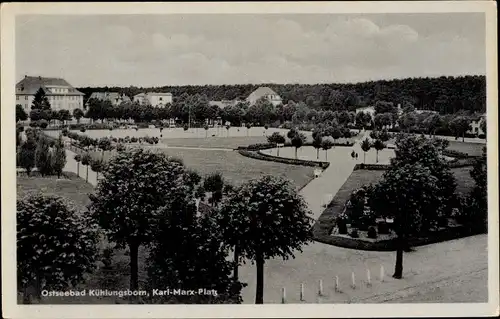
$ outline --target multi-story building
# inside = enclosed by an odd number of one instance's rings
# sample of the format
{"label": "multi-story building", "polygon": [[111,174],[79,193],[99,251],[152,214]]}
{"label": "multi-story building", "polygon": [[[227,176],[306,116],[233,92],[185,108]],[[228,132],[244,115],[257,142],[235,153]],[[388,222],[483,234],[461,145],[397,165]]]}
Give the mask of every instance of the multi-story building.
{"label": "multi-story building", "polygon": [[113,106],[119,106],[121,103],[126,102],[131,102],[131,100],[128,96],[124,94],[120,95],[119,93],[115,92],[93,92],[89,98],[90,99],[95,99],[103,101],[106,100],[110,101]]}
{"label": "multi-story building", "polygon": [[268,87],[260,87],[257,89],[248,96],[246,100],[251,105],[255,104],[260,98],[264,97],[268,100],[275,106],[282,104],[282,100],[280,96],[274,91]]}
{"label": "multi-story building", "polygon": [[479,135],[486,134],[481,128],[482,122],[486,121],[486,114],[480,114],[471,118],[471,121],[470,126],[471,124],[471,129],[467,131],[468,132],[466,133]]}
{"label": "multi-story building", "polygon": [[65,80],[61,78],[52,78],[42,77],[26,76],[16,84],[16,104],[20,104],[27,113],[29,114],[34,97],[37,91],[41,88],[44,92],[51,106],[51,110],[69,110],[71,114],[75,108],[83,109],[83,96],[85,95],[77,90]]}
{"label": "multi-story building", "polygon": [[168,104],[172,104],[173,101],[173,97],[171,93],[170,93],[169,93],[147,92],[149,93],[141,93],[134,96],[133,101],[142,104],[149,104],[153,106],[154,107],[164,107]]}

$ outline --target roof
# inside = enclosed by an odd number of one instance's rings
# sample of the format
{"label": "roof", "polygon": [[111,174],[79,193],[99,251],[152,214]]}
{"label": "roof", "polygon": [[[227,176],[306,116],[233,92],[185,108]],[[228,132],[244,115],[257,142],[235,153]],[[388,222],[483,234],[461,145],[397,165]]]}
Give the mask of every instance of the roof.
{"label": "roof", "polygon": [[270,95],[278,95],[277,93],[270,88],[268,87],[259,87],[259,88],[252,92],[247,98],[247,100],[256,100],[262,97]]}
{"label": "roof", "polygon": [[84,95],[84,94],[78,91],[65,80],[61,78],[39,77],[30,76],[26,76],[16,84],[16,94],[34,95],[41,87],[45,91],[46,95],[64,95],[63,93],[52,93],[46,88],[53,86],[68,88],[68,93],[65,93],[65,95]]}

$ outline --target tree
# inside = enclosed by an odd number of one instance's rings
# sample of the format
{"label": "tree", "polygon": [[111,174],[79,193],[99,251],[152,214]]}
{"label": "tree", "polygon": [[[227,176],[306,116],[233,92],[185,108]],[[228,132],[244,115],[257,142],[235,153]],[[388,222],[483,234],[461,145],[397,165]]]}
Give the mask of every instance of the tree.
{"label": "tree", "polygon": [[249,134],[250,128],[253,126],[249,123],[246,124],[247,132],[247,137]]}
{"label": "tree", "polygon": [[414,128],[417,123],[417,118],[414,112],[409,112],[411,113],[405,113],[400,117],[398,121],[401,128],[407,132],[409,132]]}
{"label": "tree", "polygon": [[67,161],[66,157],[66,153],[62,139],[62,135],[59,135],[59,137],[56,142],[54,148],[52,157],[53,161],[53,169],[59,178],[65,166]]}
{"label": "tree", "polygon": [[18,165],[26,170],[28,177],[30,173],[35,166],[35,160],[37,145],[35,139],[30,137],[25,140],[18,149],[18,154],[17,159]]}
{"label": "tree", "polygon": [[42,176],[50,175],[53,171],[52,160],[52,156],[49,145],[49,140],[45,137],[40,137],[38,140],[38,144],[36,149],[35,158],[35,164],[38,170]]}
{"label": "tree", "polygon": [[186,187],[184,184],[185,168],[177,162],[171,161],[162,153],[149,151],[139,148],[117,153],[108,163],[103,173],[104,177],[98,184],[94,193],[89,196],[91,201],[88,209],[100,226],[106,233],[110,241],[115,242],[119,248],[128,247],[130,254],[130,290],[138,290],[138,251],[140,246],[150,244],[155,232],[154,222],[158,217],[157,212],[161,207],[166,206]]}
{"label": "tree", "polygon": [[237,280],[233,280],[230,275],[232,263],[227,258],[228,254],[227,247],[221,244],[220,226],[215,223],[210,216],[196,216],[196,206],[191,197],[186,197],[184,192],[180,192],[178,197],[168,206],[161,207],[158,213],[160,217],[157,232],[152,243],[148,259],[148,272],[149,284],[152,289],[156,287],[180,287],[184,289],[197,291],[202,287],[207,290],[216,289],[217,295],[179,296],[168,296],[154,297],[162,302],[189,303],[241,303],[240,291],[242,286]]}
{"label": "tree", "polygon": [[208,133],[209,127],[207,123],[206,125],[205,123],[204,128],[206,132],[206,139],[208,137]]}
{"label": "tree", "polygon": [[98,183],[99,179],[99,173],[103,171],[104,167],[104,161],[101,159],[94,159],[90,162],[90,166],[93,171],[96,172],[96,183]]}
{"label": "tree", "polygon": [[385,143],[381,140],[380,139],[376,139],[373,144],[374,149],[375,147],[376,153],[376,163],[378,163],[378,152],[382,150],[386,147]]}
{"label": "tree", "polygon": [[441,205],[441,198],[439,195],[438,179],[430,173],[431,171],[420,163],[411,165],[396,166],[386,171],[381,181],[373,189],[370,199],[370,207],[381,216],[390,217],[395,218],[395,227],[398,238],[398,245],[396,259],[395,271],[393,277],[398,279],[402,279],[403,265],[403,252],[407,247],[406,236],[416,234],[425,230],[424,225],[429,225],[426,221],[430,218],[435,218],[435,212]]}
{"label": "tree", "polygon": [[63,109],[58,111],[57,118],[55,118],[59,120],[64,124],[66,123],[64,122],[72,119],[70,112],[67,110]]}
{"label": "tree", "polygon": [[26,121],[28,119],[28,115],[27,114],[23,108],[22,105],[18,104],[16,106],[16,122],[22,121]]}
{"label": "tree", "polygon": [[368,152],[371,148],[372,146],[368,138],[366,138],[362,141],[361,146],[362,151],[363,149],[364,155],[364,161],[362,162],[366,163],[366,152]]}
{"label": "tree", "polygon": [[441,116],[438,114],[433,114],[425,118],[425,119],[422,124],[428,131],[431,136],[434,135],[437,129],[442,126],[443,122]]}
{"label": "tree", "polygon": [[77,163],[77,175],[80,176],[79,173],[79,171],[80,163],[82,159],[81,155],[77,154],[74,157],[74,159]]}
{"label": "tree", "polygon": [[316,134],[314,138],[312,143],[314,148],[316,149],[317,153],[317,159],[319,159],[319,150],[321,149],[323,140],[323,136],[320,134]]}
{"label": "tree", "polygon": [[470,121],[467,117],[463,116],[456,116],[449,124],[449,126],[452,131],[455,135],[455,137],[460,137],[461,135],[463,143],[465,140],[465,133],[471,129],[471,126]]}
{"label": "tree", "polygon": [[32,110],[49,111],[51,110],[51,106],[45,94],[45,91],[40,87],[35,94],[35,95],[33,99],[31,108]]}
{"label": "tree", "polygon": [[333,147],[335,147],[336,140],[343,136],[342,132],[341,132],[340,128],[336,127],[332,127],[328,130],[328,134],[333,138],[334,143]]}
{"label": "tree", "polygon": [[264,131],[265,129],[264,134],[265,135],[267,135],[267,131],[269,127],[266,123],[264,126]]}
{"label": "tree", "polygon": [[466,214],[465,218],[462,217],[463,223],[473,232],[486,232],[488,227],[488,205],[487,182],[487,163],[486,148],[484,146],[482,156],[476,159],[474,163],[473,168],[470,172],[470,176],[474,179],[475,184],[467,199]]}
{"label": "tree", "polygon": [[295,158],[297,158],[297,152],[299,148],[303,146],[303,145],[306,141],[307,138],[306,137],[303,133],[298,133],[292,138],[291,143],[294,148],[295,146]]}
{"label": "tree", "polygon": [[267,137],[268,143],[271,143],[276,145],[277,149],[277,156],[279,156],[279,149],[278,144],[284,144],[286,140],[285,137],[278,132],[274,132],[274,133]]}
{"label": "tree", "polygon": [[79,108],[75,108],[77,109],[74,109],[73,113],[73,117],[76,119],[78,124],[80,123],[80,119],[84,116],[84,111]]}
{"label": "tree", "polygon": [[84,214],[79,214],[65,204],[65,199],[57,196],[45,196],[41,194],[34,194],[17,201],[17,271],[19,287],[23,288],[25,303],[30,303],[27,290],[31,286],[35,287],[35,298],[40,298],[42,290],[56,290],[60,291],[70,288],[83,280],[83,275],[93,270],[97,253],[97,233],[95,224]]}
{"label": "tree", "polygon": [[225,184],[224,179],[221,173],[217,172],[214,173],[209,175],[205,177],[203,183],[203,187],[206,191],[211,192],[212,198],[211,197],[211,202],[212,206],[217,206],[218,204],[222,199],[224,184]]}
{"label": "tree", "polygon": [[104,152],[112,150],[112,146],[111,139],[106,137],[101,137],[98,142],[98,146],[101,150],[102,154],[101,159],[104,160]]}
{"label": "tree", "polygon": [[213,218],[220,227],[224,243],[230,247],[238,247],[242,258],[247,258],[255,261],[257,270],[256,304],[263,304],[264,272],[264,264],[266,259],[278,257],[287,258],[294,257],[293,250],[301,251],[301,247],[311,240],[310,224],[311,220],[308,216],[307,206],[304,200],[297,192],[290,182],[284,179],[268,175],[261,178],[249,181],[234,191],[231,196],[225,199],[220,209]]}
{"label": "tree", "polygon": [[325,149],[325,159],[328,160],[328,150],[332,148],[333,144],[333,142],[329,139],[323,139],[322,142],[321,146],[324,151]]}
{"label": "tree", "polygon": [[88,178],[89,166],[92,160],[92,158],[91,156],[88,152],[84,154],[81,159],[82,165],[86,166],[86,182],[88,182]]}
{"label": "tree", "polygon": [[229,136],[230,125],[226,125],[227,134],[228,138]]}

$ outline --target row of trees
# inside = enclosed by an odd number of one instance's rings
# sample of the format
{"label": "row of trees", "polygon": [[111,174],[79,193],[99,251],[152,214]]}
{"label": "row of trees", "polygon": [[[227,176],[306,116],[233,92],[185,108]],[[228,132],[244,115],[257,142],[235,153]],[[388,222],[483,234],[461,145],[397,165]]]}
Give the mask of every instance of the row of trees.
{"label": "row of trees", "polygon": [[[26,132],[26,139],[24,140],[18,137],[17,156],[17,166],[25,169],[28,177],[35,167],[42,176],[55,175],[60,176],[66,163],[66,154],[61,135],[56,141],[50,140],[44,136],[37,130],[29,128]],[[19,137],[20,132],[16,133]]]}
{"label": "row of trees", "polygon": [[[128,248],[130,259],[130,290],[139,289],[138,270],[138,253],[140,246],[149,249],[147,261],[147,288],[178,287],[196,290],[200,287],[217,290],[219,296],[179,296],[174,302],[218,303],[223,302],[241,302],[240,293],[242,286],[238,278],[238,265],[248,258],[256,263],[257,271],[256,303],[263,303],[263,274],[265,260],[276,257],[288,258],[311,239],[310,222],[306,205],[291,183],[281,178],[266,176],[235,187],[226,184],[222,176],[217,174],[202,179],[197,173],[186,169],[180,160],[168,157],[164,154],[140,149],[124,150],[119,152],[104,166],[103,177],[90,197],[89,214],[78,214],[56,197],[29,197],[18,201],[18,249],[23,253],[18,255],[19,281],[24,288],[34,284],[37,288],[36,296],[44,289],[62,289],[81,282],[84,274],[92,271],[97,254],[97,235],[102,232],[118,248]],[[207,192],[211,193],[211,207],[197,209],[197,202],[203,199]],[[170,297],[157,295],[151,302],[173,302]],[[231,250],[235,255],[234,261],[229,261],[228,255]],[[40,223],[48,223],[52,227],[38,227]]]}
{"label": "row of trees", "polygon": [[268,86],[281,96],[286,105],[291,101],[303,101],[308,107],[318,110],[330,110],[334,111],[347,110],[353,110],[358,107],[374,105],[378,101],[390,101],[403,105],[409,102],[419,109],[428,109],[437,111],[442,114],[451,114],[461,110],[473,112],[486,112],[486,76],[476,76],[448,77],[443,76],[436,78],[411,78],[392,80],[382,80],[351,84],[266,84],[258,85],[252,84],[232,85],[168,86],[144,88],[134,87],[89,87],[77,89],[86,94],[87,99],[94,91],[103,91],[118,92],[132,97],[137,94],[145,91],[160,92],[172,92],[174,100],[184,94],[191,95],[205,95],[207,99],[216,101],[237,99],[243,100],[252,92],[260,86]]}

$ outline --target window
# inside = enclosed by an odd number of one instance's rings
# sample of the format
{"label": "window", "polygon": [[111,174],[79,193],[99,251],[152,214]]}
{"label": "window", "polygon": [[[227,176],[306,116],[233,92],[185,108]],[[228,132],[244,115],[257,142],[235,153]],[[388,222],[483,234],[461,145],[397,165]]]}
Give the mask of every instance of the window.
{"label": "window", "polygon": [[16,95],[16,100],[19,100],[19,96]]}
{"label": "window", "polygon": [[25,96],[25,100],[28,100],[28,96]]}

